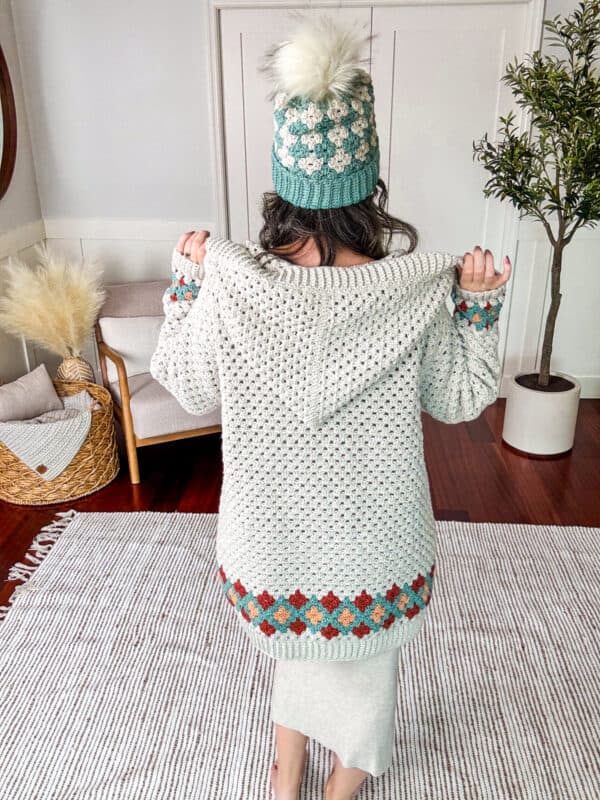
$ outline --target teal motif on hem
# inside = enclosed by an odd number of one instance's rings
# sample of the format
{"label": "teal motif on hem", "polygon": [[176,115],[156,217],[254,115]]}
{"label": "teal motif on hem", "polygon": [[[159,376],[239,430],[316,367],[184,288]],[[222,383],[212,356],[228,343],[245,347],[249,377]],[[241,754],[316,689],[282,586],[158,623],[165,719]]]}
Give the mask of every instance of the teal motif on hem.
{"label": "teal motif on hem", "polygon": [[283,633],[292,632],[298,636],[307,631],[320,634],[328,640],[340,635],[362,637],[378,630],[389,628],[395,620],[404,617],[411,619],[426,607],[430,601],[435,565],[424,575],[419,573],[410,585],[405,582],[401,588],[395,583],[383,594],[370,595],[365,589],[353,599],[347,596],[340,599],[332,590],[319,599],[314,595],[308,597],[298,589],[287,597],[283,595],[275,597],[266,590],[257,595],[246,590],[240,580],[233,581],[226,576],[222,564],[217,571],[226,598],[249,624],[257,628],[268,637],[277,632]]}

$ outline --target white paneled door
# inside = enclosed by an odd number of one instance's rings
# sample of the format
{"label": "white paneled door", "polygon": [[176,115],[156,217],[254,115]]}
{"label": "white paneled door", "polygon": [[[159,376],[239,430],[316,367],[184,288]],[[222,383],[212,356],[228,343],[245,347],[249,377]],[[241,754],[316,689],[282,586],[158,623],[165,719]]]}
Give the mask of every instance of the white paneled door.
{"label": "white paneled door", "polygon": [[487,246],[495,253],[504,252],[504,217],[506,206],[496,201],[486,201],[481,190],[489,176],[480,164],[473,160],[473,142],[487,133],[492,142],[500,123],[499,118],[511,109],[518,111],[509,88],[500,79],[507,61],[522,53],[529,3],[473,4],[419,5],[374,7],[372,23],[374,35],[371,72],[378,102],[376,109],[381,151],[381,172],[389,188],[391,210],[417,227],[420,235],[419,250],[446,250],[461,253],[477,244]]}
{"label": "white paneled door", "polygon": [[[481,190],[487,178],[482,166],[473,161],[472,142],[487,133],[494,140],[500,117],[512,109],[520,115],[509,90],[499,79],[508,61],[525,53],[532,2],[488,3],[367,5],[313,7],[297,6],[303,15],[327,12],[355,22],[375,38],[364,50],[374,82],[376,120],[381,150],[381,174],[389,189],[389,210],[416,226],[420,235],[419,249],[442,249],[463,252],[479,242],[497,253],[510,251],[506,227],[512,216],[505,204],[483,198]],[[257,69],[266,47],[283,38],[294,27],[296,8],[254,7],[221,8],[219,16],[224,170],[226,177],[226,216],[229,237],[238,241],[255,237],[260,227],[260,199],[263,191],[272,189],[270,153],[273,133],[272,102],[266,98],[271,85]]]}

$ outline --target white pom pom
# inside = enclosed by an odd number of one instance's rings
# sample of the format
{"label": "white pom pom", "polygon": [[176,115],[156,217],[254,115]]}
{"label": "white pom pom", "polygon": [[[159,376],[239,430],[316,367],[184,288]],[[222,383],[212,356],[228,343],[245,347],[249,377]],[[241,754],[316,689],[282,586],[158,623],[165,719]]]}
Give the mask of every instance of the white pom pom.
{"label": "white pom pom", "polygon": [[351,92],[358,74],[365,71],[363,64],[369,60],[368,56],[361,57],[361,48],[374,37],[357,31],[356,24],[348,26],[327,15],[312,15],[304,18],[301,16],[301,23],[290,37],[268,49],[259,68],[272,80],[273,86],[270,97],[283,91],[288,99],[296,96],[305,97],[317,102]]}

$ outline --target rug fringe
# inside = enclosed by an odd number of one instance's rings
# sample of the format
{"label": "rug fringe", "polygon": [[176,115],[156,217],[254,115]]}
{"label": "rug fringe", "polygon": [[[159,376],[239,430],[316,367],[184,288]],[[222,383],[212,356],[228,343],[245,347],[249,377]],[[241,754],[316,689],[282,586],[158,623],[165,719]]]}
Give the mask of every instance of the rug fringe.
{"label": "rug fringe", "polygon": [[8,573],[6,581],[21,581],[20,585],[16,586],[9,598],[7,606],[0,606],[0,620],[4,619],[10,610],[14,599],[18,594],[29,591],[34,587],[28,587],[27,582],[41,562],[45,558],[60,535],[78,513],[76,509],[71,508],[66,510],[56,512],[55,515],[58,519],[53,520],[41,529],[35,537],[27,551],[22,562],[18,562],[11,567]]}

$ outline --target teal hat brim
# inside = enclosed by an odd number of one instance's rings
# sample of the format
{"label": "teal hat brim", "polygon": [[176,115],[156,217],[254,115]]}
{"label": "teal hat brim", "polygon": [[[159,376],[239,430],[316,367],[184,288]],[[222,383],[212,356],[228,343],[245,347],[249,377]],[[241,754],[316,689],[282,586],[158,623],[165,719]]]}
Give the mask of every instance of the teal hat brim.
{"label": "teal hat brim", "polygon": [[335,208],[355,204],[369,196],[375,188],[379,177],[379,148],[375,150],[375,155],[362,169],[350,174],[344,174],[336,178],[320,181],[312,177],[293,174],[281,164],[272,147],[271,154],[273,187],[280,197],[294,205],[305,208],[316,209]]}

